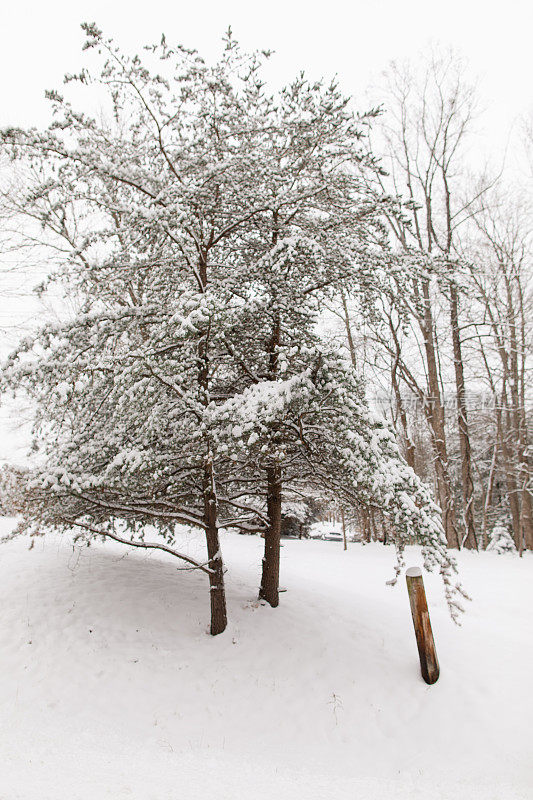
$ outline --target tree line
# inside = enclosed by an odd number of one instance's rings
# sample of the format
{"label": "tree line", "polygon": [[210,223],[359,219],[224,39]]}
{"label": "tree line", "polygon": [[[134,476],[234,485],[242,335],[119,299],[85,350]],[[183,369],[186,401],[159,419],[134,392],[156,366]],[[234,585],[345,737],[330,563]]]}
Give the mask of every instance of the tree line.
{"label": "tree line", "polygon": [[[415,72],[407,66],[393,65],[387,77],[387,112],[378,130],[388,175],[380,179],[380,186],[406,199],[403,218],[388,216],[389,227],[399,248],[415,250],[433,268],[416,277],[411,301],[407,306],[385,298],[375,320],[343,305],[335,311],[341,317],[353,363],[371,372],[374,385],[390,398],[388,412],[403,446],[405,458],[422,476],[434,482],[449,547],[487,548],[493,528],[507,526],[519,552],[533,548],[533,521],[531,491],[531,392],[527,392],[531,374],[532,333],[531,234],[531,179],[523,158],[524,180],[508,183],[501,172],[485,168],[477,174],[468,164],[475,132],[476,88],[468,81],[465,66],[454,52],[435,52]],[[531,149],[532,137],[525,127],[522,141],[526,152]],[[445,395],[452,396],[455,409],[446,409]],[[358,326],[358,338],[351,330]]]}

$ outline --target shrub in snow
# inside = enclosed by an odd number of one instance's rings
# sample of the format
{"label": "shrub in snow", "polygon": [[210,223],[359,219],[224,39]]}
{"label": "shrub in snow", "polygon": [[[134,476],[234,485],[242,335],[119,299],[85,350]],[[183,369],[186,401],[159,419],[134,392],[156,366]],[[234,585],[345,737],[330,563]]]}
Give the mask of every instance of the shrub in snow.
{"label": "shrub in snow", "polygon": [[498,553],[516,552],[516,546],[508,527],[502,523],[497,523],[491,533],[487,550]]}

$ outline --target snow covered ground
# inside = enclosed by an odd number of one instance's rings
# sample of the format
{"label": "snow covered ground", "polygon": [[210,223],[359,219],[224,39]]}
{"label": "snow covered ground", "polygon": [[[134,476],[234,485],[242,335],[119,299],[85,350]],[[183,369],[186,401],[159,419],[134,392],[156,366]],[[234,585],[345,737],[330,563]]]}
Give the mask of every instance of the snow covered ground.
{"label": "snow covered ground", "polygon": [[[226,534],[223,538],[230,621],[228,631],[216,638],[208,636],[208,592],[204,574],[176,571],[176,562],[163,554],[148,554],[107,543],[81,549],[55,537],[39,539],[29,553],[27,540],[15,540],[0,547],[0,800],[95,800],[129,798],[136,800],[418,800],[526,800],[532,797],[533,763],[531,743],[533,638],[533,558],[508,555],[461,553],[462,580],[473,597],[461,629],[449,621],[438,577],[424,576],[441,667],[440,681],[430,688],[421,680],[404,579],[393,589],[384,584],[392,575],[394,551],[381,545],[350,545],[346,554],[337,542],[284,540],[282,605],[276,611],[255,601],[262,543],[258,538]],[[202,552],[201,537],[183,531],[181,545],[192,554]],[[421,563],[416,547],[408,552],[407,565]],[[13,523],[0,519],[1,533]]]}

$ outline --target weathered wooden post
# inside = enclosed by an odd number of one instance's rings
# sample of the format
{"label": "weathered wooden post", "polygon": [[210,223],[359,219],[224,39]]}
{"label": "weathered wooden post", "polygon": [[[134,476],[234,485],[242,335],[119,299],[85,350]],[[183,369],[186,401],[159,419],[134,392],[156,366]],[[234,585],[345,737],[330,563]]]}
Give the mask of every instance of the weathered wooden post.
{"label": "weathered wooden post", "polygon": [[423,678],[427,684],[433,684],[438,680],[440,672],[430,620],[421,569],[417,567],[411,567],[406,572],[406,579],[413,622]]}

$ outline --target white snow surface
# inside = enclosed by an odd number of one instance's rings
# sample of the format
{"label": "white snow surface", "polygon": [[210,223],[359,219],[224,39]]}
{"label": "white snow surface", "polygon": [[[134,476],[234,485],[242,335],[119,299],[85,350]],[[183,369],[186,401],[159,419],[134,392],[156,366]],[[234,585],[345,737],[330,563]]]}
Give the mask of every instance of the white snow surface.
{"label": "white snow surface", "polygon": [[[533,761],[531,757],[533,560],[530,556],[460,553],[461,578],[473,598],[460,628],[450,621],[438,577],[423,573],[441,670],[439,682],[429,688],[421,678],[404,577],[392,588],[384,584],[393,575],[394,551],[379,544],[352,544],[346,553],[339,542],[284,540],[282,554],[282,583],[287,589],[277,610],[256,601],[262,545],[260,538],[227,533],[222,535],[230,624],[218,638],[207,635],[209,594],[205,574],[176,571],[177,562],[162,553],[137,551],[112,543],[75,548],[67,537],[44,537],[28,552],[29,539],[18,539],[0,546],[0,800],[212,800],[450,800],[525,800],[532,797]],[[194,556],[203,556],[202,536],[182,530],[178,546]],[[421,564],[420,550],[409,548],[407,566]],[[15,523],[0,518],[0,533],[6,533]]]}

